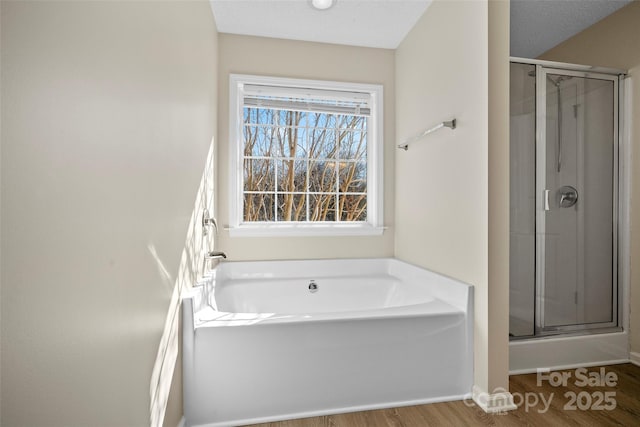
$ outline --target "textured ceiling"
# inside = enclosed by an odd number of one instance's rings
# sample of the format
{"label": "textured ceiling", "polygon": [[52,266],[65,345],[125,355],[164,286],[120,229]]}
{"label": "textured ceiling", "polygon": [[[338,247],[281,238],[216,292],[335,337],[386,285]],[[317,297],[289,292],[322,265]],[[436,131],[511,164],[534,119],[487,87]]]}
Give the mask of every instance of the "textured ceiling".
{"label": "textured ceiling", "polygon": [[[310,0],[210,0],[219,32],[227,33],[382,48],[396,48],[430,4],[432,0],[336,0],[336,4],[327,11],[317,11],[310,6]],[[534,58],[593,24],[630,2],[632,0],[511,0],[511,56]],[[474,1],[470,0],[445,0],[450,1]]]}
{"label": "textured ceiling", "polygon": [[528,58],[535,58],[565,40],[576,34],[629,3],[632,0],[511,0],[511,15],[510,48],[512,56]]}

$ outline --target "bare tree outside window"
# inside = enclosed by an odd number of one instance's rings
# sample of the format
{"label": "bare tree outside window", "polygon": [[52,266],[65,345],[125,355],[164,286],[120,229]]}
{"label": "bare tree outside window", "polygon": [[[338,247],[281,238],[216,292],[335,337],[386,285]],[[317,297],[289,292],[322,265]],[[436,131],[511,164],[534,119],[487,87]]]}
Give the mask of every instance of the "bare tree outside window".
{"label": "bare tree outside window", "polygon": [[345,114],[245,106],[243,112],[243,221],[248,222],[365,222],[367,218],[367,115]]}

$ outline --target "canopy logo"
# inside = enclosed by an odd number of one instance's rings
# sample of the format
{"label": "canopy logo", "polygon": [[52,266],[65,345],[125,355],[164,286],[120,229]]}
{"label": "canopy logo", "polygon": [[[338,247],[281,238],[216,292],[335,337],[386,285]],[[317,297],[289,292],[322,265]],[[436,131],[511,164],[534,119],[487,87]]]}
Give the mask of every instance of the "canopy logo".
{"label": "canopy logo", "polygon": [[[567,400],[561,409],[568,411],[581,410],[611,411],[617,407],[616,390],[601,390],[605,388],[612,388],[618,385],[618,375],[614,372],[607,372],[606,368],[602,367],[595,371],[590,371],[586,368],[579,368],[572,371],[551,371],[547,369],[537,369],[536,387],[546,386],[572,388],[561,395]],[[527,391],[511,393],[515,406],[527,412],[535,410],[539,413],[546,413],[550,408],[554,398],[560,398],[560,393]],[[508,395],[508,391],[498,387],[493,393],[483,393],[475,398],[480,400],[489,401],[494,396]],[[463,402],[468,406],[474,406],[475,402],[469,398]],[[582,390],[575,392],[575,387]],[[503,411],[497,414],[504,414],[508,413]]]}

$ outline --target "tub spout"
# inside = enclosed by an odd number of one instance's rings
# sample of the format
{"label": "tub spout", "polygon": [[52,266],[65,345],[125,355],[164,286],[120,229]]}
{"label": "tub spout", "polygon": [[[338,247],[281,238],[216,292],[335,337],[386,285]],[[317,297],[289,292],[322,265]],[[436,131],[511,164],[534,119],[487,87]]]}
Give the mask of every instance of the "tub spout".
{"label": "tub spout", "polygon": [[222,258],[226,259],[227,257],[225,253],[221,251],[211,251],[206,254],[205,259],[210,260],[214,259],[218,259]]}

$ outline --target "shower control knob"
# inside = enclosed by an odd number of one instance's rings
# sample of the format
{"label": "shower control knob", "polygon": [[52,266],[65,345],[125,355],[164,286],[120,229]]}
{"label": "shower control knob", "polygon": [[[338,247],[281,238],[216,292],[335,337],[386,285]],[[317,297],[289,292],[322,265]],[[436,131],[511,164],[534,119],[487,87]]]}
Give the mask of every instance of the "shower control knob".
{"label": "shower control knob", "polygon": [[578,192],[574,187],[570,186],[564,186],[559,189],[557,193],[558,201],[558,205],[562,208],[566,208],[574,206],[578,200]]}

